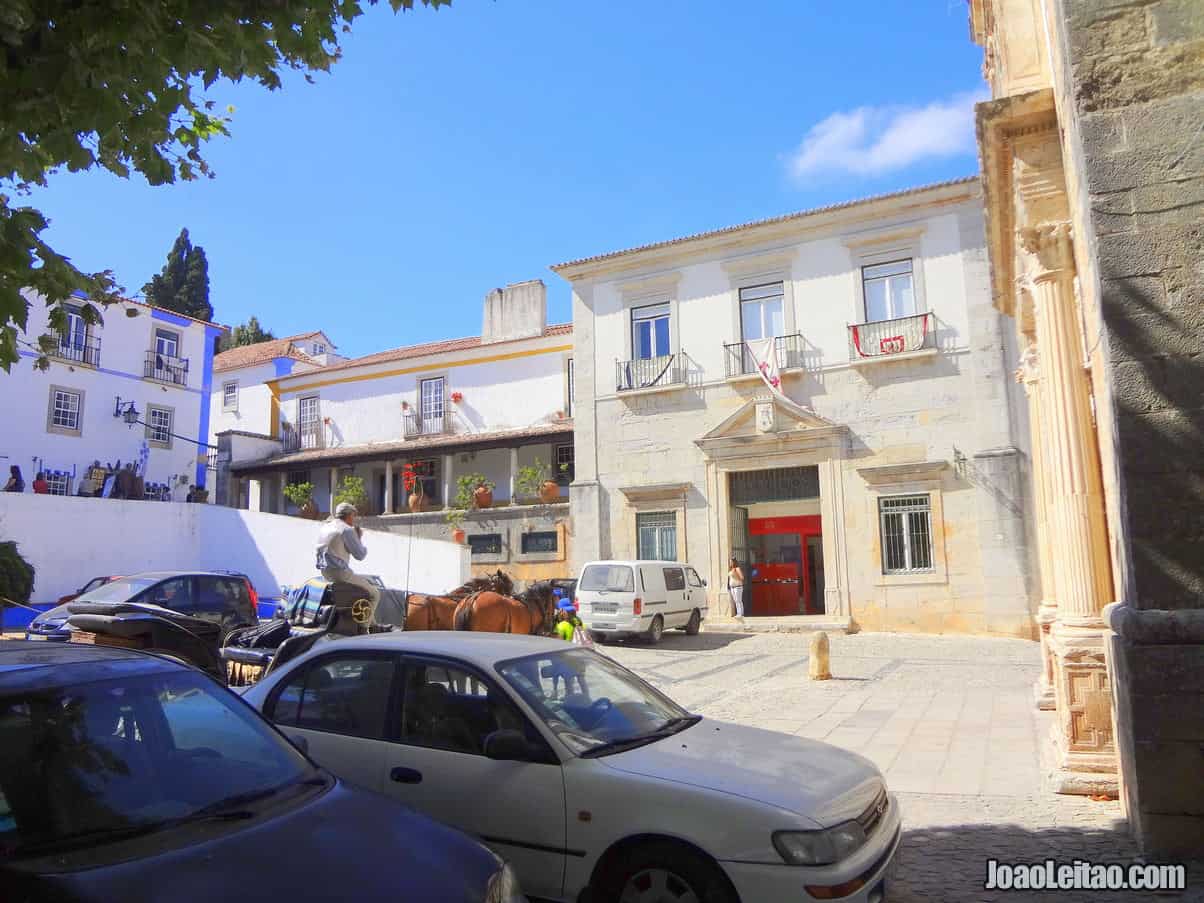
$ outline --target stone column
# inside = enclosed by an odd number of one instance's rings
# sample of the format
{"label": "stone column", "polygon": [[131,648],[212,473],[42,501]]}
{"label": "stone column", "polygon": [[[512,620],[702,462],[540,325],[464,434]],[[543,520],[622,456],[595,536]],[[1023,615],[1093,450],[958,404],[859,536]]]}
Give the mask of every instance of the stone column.
{"label": "stone column", "polygon": [[1028,401],[1031,455],[1031,469],[1030,478],[1035,530],[1034,540],[1038,550],[1038,596],[1040,600],[1036,617],[1042,658],[1042,671],[1033,689],[1038,709],[1052,711],[1055,707],[1053,663],[1049,634],[1057,612],[1056,600],[1052,591],[1053,582],[1048,518],[1050,498],[1045,471],[1045,431],[1041,425],[1042,409],[1040,368],[1035,340],[1031,338],[1021,360],[1021,365],[1016,378],[1023,384]]}
{"label": "stone column", "polygon": [[518,460],[518,455],[519,451],[517,446],[514,446],[509,449],[509,505],[515,505],[518,503],[517,496],[517,476],[519,467]]}
{"label": "stone column", "polygon": [[338,477],[338,467],[331,467],[329,470],[329,512],[332,517],[335,509],[335,496],[337,491]]}
{"label": "stone column", "polygon": [[1095,438],[1073,282],[1075,273],[1068,223],[1055,222],[1024,229],[1021,236],[1027,274],[1025,280],[1034,300],[1036,327],[1043,379],[1040,394],[1042,427],[1048,431],[1044,462],[1051,495],[1049,528],[1057,543],[1050,550],[1057,614],[1049,636],[1053,654],[1055,695],[1058,717],[1054,735],[1060,764],[1054,781],[1057,792],[1089,794],[1118,792],[1117,767],[1111,713],[1111,692],[1107,676],[1102,609],[1111,599],[1111,577],[1099,456]]}
{"label": "stone column", "polygon": [[385,465],[384,511],[381,513],[390,514],[394,513],[393,496],[393,464],[392,460],[386,460]]}
{"label": "stone column", "polygon": [[444,454],[442,461],[442,485],[443,507],[446,509],[451,509],[454,497],[454,483],[452,475],[454,456],[450,454]]}

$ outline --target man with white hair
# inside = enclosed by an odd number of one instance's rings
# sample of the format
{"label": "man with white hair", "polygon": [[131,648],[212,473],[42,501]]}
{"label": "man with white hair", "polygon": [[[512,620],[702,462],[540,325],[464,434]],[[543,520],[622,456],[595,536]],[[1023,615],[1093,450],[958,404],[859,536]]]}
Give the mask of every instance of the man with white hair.
{"label": "man with white hair", "polygon": [[375,611],[380,599],[379,589],[364,577],[356,574],[350,568],[350,559],[363,560],[368,552],[362,541],[362,529],[354,524],[358,513],[354,505],[344,502],[337,506],[332,519],[323,524],[319,534],[316,565],[324,579],[332,583],[344,583],[353,585],[363,590],[371,605],[370,623],[374,618]]}

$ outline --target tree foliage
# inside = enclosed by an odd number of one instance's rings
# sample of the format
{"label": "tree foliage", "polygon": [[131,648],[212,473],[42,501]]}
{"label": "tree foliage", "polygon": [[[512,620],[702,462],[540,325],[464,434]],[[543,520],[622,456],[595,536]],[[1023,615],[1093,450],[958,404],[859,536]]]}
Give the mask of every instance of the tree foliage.
{"label": "tree foliage", "polygon": [[[28,603],[33,590],[35,570],[20,554],[16,542],[6,541],[0,543],[0,597],[21,604]],[[0,601],[0,612],[5,604]]]}
{"label": "tree foliage", "polygon": [[227,349],[255,344],[274,340],[275,336],[271,331],[263,330],[256,316],[251,316],[247,322],[234,327],[223,344],[223,348]]}
{"label": "tree foliage", "polygon": [[147,303],[201,320],[212,321],[213,309],[209,299],[209,285],[207,260],[203,247],[191,243],[188,230],[184,227],[175,241],[162,271],[151,279],[143,288],[144,297]]}
{"label": "tree foliage", "polygon": [[[228,118],[206,94],[218,80],[252,80],[271,90],[280,88],[286,71],[327,72],[340,56],[339,39],[364,12],[364,4],[355,0],[162,0],[137,4],[122,0],[5,0],[0,17],[0,236],[0,367],[7,370],[17,358],[18,332],[26,328],[30,304],[21,290],[32,289],[51,305],[51,327],[64,320],[60,304],[77,291],[87,296],[92,312],[118,300],[121,292],[111,271],[83,273],[42,238],[48,221],[36,207],[13,203],[13,195],[28,195],[57,172],[102,168],[124,179],[137,172],[154,186],[214,175],[200,153],[205,141],[228,132]],[[387,0],[395,12],[420,4],[432,7],[448,5],[451,0]]]}

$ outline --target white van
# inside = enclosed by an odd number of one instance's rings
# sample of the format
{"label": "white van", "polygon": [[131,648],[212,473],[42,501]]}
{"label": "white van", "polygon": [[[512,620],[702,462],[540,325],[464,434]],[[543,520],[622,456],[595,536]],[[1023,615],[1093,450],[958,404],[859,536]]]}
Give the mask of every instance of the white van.
{"label": "white van", "polygon": [[575,593],[579,617],[595,639],[604,640],[621,636],[638,635],[653,643],[659,642],[665,629],[682,628],[689,635],[697,634],[707,613],[706,583],[691,566],[671,561],[630,560],[588,562],[580,573]]}

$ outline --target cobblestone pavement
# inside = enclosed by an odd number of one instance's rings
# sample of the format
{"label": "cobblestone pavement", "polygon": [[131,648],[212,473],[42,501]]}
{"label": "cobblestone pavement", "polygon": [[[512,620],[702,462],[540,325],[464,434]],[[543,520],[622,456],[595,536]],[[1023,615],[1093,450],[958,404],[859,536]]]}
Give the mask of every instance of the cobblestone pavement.
{"label": "cobblestone pavement", "polygon": [[[1118,803],[1058,795],[1045,789],[1042,756],[1052,725],[1050,714],[1036,711],[1031,690],[1040,668],[1037,644],[1019,640],[877,634],[831,635],[832,681],[810,682],[807,671],[808,634],[703,634],[694,638],[668,632],[658,648],[628,642],[601,647],[604,652],[636,671],[689,709],[711,717],[819,739],[861,753],[877,763],[903,807],[904,831],[896,879],[887,897],[893,903],[927,900],[956,901],[1053,900],[1069,902],[1158,899],[1159,895],[1130,892],[990,892],[983,890],[987,858],[1009,863],[1057,860],[1131,863],[1138,853],[1126,830]],[[1176,900],[1204,901],[1204,862],[1189,865],[1187,893],[1171,895]]]}

